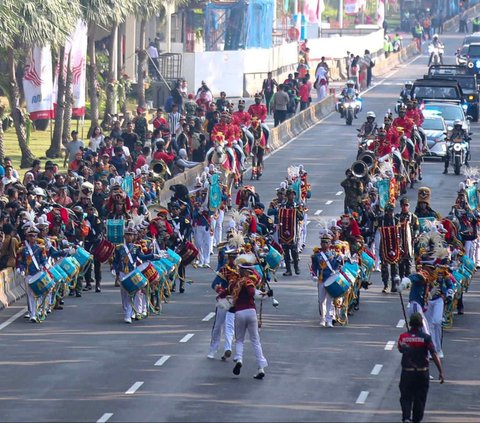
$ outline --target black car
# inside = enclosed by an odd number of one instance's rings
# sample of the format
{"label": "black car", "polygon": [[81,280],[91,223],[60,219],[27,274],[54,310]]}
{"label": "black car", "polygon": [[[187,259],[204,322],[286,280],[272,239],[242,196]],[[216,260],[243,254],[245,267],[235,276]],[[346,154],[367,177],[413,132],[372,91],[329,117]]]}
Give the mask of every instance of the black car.
{"label": "black car", "polygon": [[415,80],[411,92],[411,98],[416,98],[418,102],[433,101],[437,101],[454,102],[463,104],[464,95],[461,87],[457,81],[450,79],[425,76],[424,78]]}
{"label": "black car", "polygon": [[475,74],[479,74],[480,72],[480,42],[476,42],[478,43],[471,43],[468,48],[466,58],[467,56],[467,61],[466,65],[470,73]]}
{"label": "black car", "polygon": [[428,77],[430,78],[451,79],[457,81],[462,89],[464,102],[467,106],[466,114],[472,116],[472,120],[477,121],[479,120],[479,112],[480,108],[479,103],[479,96],[477,80],[477,76],[468,72],[467,68],[463,66],[449,65],[432,65],[429,69]]}

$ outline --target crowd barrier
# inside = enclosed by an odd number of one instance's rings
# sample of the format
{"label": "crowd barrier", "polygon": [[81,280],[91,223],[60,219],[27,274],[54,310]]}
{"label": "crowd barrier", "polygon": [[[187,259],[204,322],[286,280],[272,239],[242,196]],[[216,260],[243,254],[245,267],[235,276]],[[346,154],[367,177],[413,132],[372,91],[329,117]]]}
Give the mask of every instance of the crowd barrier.
{"label": "crowd barrier", "polygon": [[[460,14],[458,14],[453,17],[447,20],[443,23],[443,31],[446,32],[454,30],[458,30],[459,26]],[[470,19],[476,16],[480,15],[480,3],[477,3],[477,4],[467,9],[467,14],[469,19]]]}
{"label": "crowd barrier", "polygon": [[25,295],[24,282],[24,277],[15,272],[12,268],[8,268],[0,271],[0,310],[10,305]]}

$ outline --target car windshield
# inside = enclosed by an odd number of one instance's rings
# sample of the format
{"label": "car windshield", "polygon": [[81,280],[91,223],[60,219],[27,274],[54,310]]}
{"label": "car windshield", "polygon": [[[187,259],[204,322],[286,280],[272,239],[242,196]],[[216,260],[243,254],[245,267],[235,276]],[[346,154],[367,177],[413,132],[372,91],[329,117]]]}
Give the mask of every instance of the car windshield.
{"label": "car windshield", "polygon": [[464,116],[463,111],[460,106],[434,105],[426,105],[425,110],[433,111],[438,112],[438,114],[442,116],[445,120],[449,121],[453,121],[457,119],[464,120]]}
{"label": "car windshield", "polygon": [[475,44],[476,45],[470,45],[469,48],[468,52],[469,56],[478,57],[480,56],[480,43],[479,45]]}
{"label": "car windshield", "polygon": [[425,119],[421,127],[425,130],[436,130],[440,131],[444,130],[442,119],[426,118]]}
{"label": "car windshield", "polygon": [[440,99],[459,99],[457,91],[454,87],[450,87],[432,86],[428,87],[424,86],[416,86],[413,93],[415,98],[424,99],[422,98],[433,99],[435,98]]}
{"label": "car windshield", "polygon": [[463,90],[467,89],[468,90],[476,90],[475,78],[467,77],[458,77],[458,75],[456,80],[457,80],[462,89]]}

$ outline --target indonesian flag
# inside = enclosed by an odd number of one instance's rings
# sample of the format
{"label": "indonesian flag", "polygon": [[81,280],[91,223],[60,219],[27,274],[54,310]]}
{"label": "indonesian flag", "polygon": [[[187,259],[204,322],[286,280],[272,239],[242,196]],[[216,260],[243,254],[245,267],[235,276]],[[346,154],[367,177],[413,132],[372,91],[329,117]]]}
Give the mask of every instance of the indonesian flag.
{"label": "indonesian flag", "polygon": [[51,119],[53,116],[53,109],[52,92],[53,88],[52,77],[52,59],[50,46],[40,47],[36,46],[32,50],[27,58],[24,69],[23,84],[27,108],[30,115],[30,119],[34,120],[41,119]]}
{"label": "indonesian flag", "polygon": [[385,16],[385,4],[384,0],[378,0],[377,13],[377,24],[379,27],[383,27],[384,20]]}
{"label": "indonesian flag", "polygon": [[308,23],[319,23],[320,19],[320,16],[324,9],[324,0],[305,0],[304,3],[303,13]]}

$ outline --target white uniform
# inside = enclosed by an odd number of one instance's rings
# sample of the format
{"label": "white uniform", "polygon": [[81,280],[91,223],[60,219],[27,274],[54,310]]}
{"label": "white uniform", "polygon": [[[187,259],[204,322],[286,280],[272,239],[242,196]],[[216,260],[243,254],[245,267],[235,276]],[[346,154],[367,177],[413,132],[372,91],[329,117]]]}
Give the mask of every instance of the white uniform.
{"label": "white uniform", "polygon": [[221,339],[222,328],[224,332],[224,351],[232,351],[232,345],[235,327],[235,312],[230,312],[217,306],[216,311],[214,324],[212,330],[209,357],[213,358],[219,348]]}

